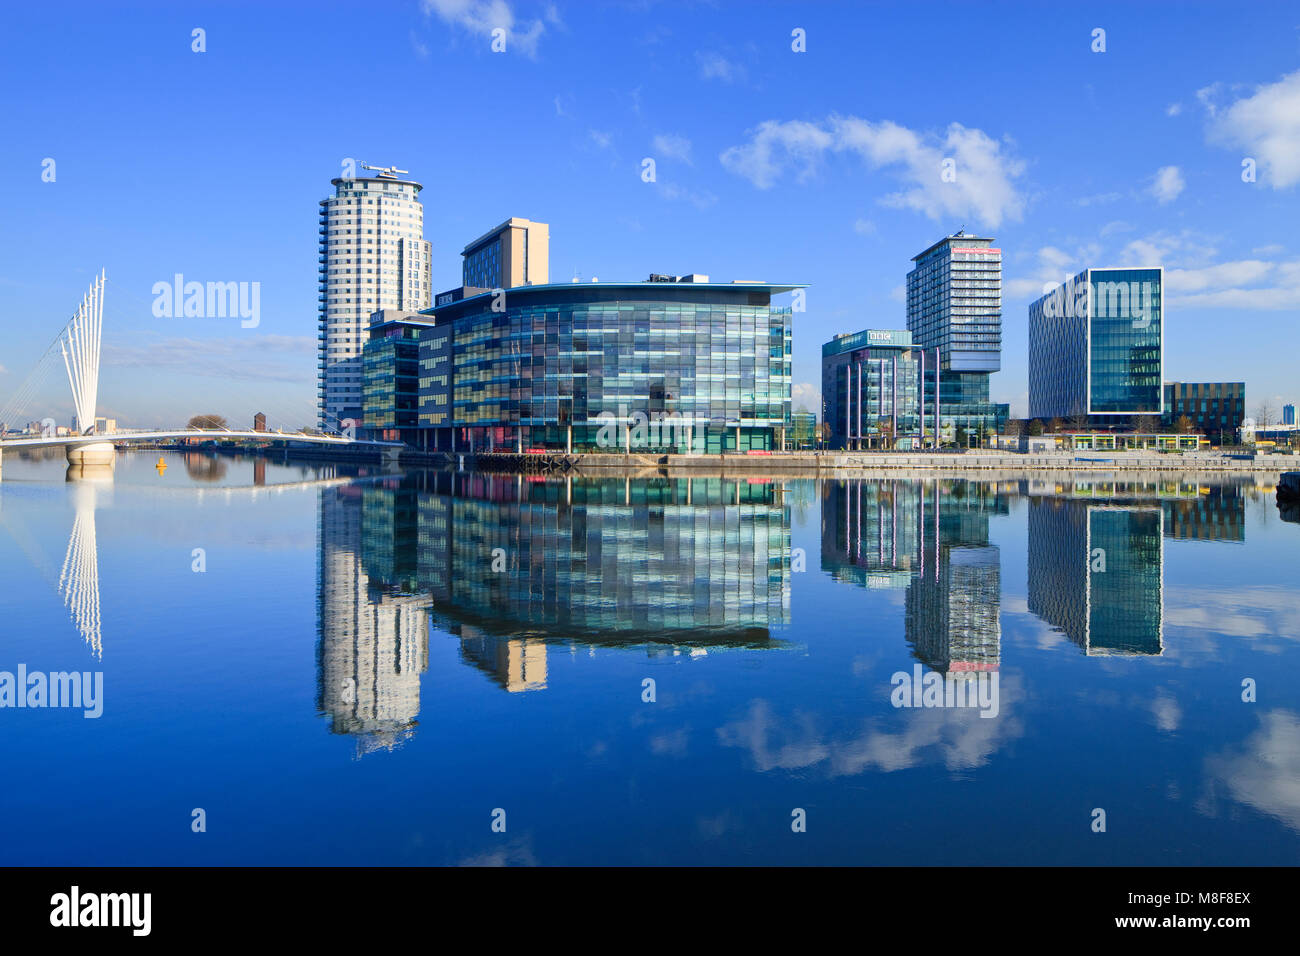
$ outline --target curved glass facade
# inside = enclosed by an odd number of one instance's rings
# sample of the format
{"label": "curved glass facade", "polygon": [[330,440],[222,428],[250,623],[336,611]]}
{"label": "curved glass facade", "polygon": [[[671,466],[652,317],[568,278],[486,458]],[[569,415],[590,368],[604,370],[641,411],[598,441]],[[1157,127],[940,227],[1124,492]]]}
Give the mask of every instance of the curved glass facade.
{"label": "curved glass facade", "polygon": [[770,306],[773,287],[764,285],[717,286],[638,283],[625,285],[531,287],[475,296],[436,311],[434,328],[421,332],[419,424],[432,431],[426,447],[459,451],[553,449],[580,451],[722,452],[777,448],[791,422],[791,309]]}

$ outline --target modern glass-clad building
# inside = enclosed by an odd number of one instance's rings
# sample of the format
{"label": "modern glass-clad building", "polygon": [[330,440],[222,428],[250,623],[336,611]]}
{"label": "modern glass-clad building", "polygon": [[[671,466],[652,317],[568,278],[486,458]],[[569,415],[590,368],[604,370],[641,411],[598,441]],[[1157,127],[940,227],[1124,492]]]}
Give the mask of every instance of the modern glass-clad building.
{"label": "modern glass-clad building", "polygon": [[362,352],[362,374],[363,424],[371,436],[385,440],[398,440],[414,443],[418,442],[419,362],[420,334],[423,329],[432,327],[430,322],[416,313],[383,310],[374,314],[369,331],[369,339]]}
{"label": "modern glass-clad building", "polygon": [[1001,329],[1001,250],[992,246],[994,239],[972,236],[960,232],[937,242],[913,258],[915,266],[907,275],[907,324],[916,344],[923,348],[940,350],[940,369],[945,373],[981,373],[985,376],[1000,369]]}
{"label": "modern glass-clad building", "polygon": [[971,236],[961,231],[938,241],[913,258],[914,266],[907,276],[907,325],[914,343],[925,352],[937,354],[937,375],[932,364],[928,372],[937,380],[935,391],[939,408],[939,433],[944,443],[969,444],[972,436],[1000,431],[1009,416],[1009,406],[990,402],[990,375],[1000,369],[1002,253],[992,238]]}
{"label": "modern glass-clad building", "polygon": [[1172,429],[1184,415],[1191,422],[1193,429],[1218,441],[1226,437],[1230,442],[1244,421],[1246,400],[1245,382],[1194,383],[1182,382],[1166,382],[1164,386],[1164,423]]}
{"label": "modern glass-clad building", "polygon": [[420,333],[418,406],[422,448],[452,451],[527,450],[539,448],[580,451],[739,452],[780,448],[791,423],[792,309],[772,305],[773,297],[803,286],[759,283],[634,282],[533,285],[469,296],[432,309],[433,327]]}
{"label": "modern glass-clad building", "polygon": [[[928,415],[928,433],[934,433],[933,385],[926,393],[925,353],[913,345],[911,332],[900,330],[867,330],[837,336],[822,346],[822,419],[829,427],[829,443],[831,448],[906,447],[920,443],[923,419]],[[937,359],[936,350],[928,353],[931,371]]]}
{"label": "modern glass-clad building", "polygon": [[1029,308],[1029,415],[1034,418],[1088,418],[1092,424],[1125,424],[1130,416],[1161,415],[1163,400],[1163,335],[1162,268],[1144,269],[1088,269],[1035,301]]}
{"label": "modern glass-clad building", "polygon": [[936,442],[972,444],[978,436],[997,432],[1008,418],[1008,405],[988,403],[988,382],[986,373],[943,373],[940,348],[923,349],[915,345],[909,330],[867,330],[838,336],[823,345],[822,368],[823,421],[829,426],[831,448],[847,449],[919,447]]}

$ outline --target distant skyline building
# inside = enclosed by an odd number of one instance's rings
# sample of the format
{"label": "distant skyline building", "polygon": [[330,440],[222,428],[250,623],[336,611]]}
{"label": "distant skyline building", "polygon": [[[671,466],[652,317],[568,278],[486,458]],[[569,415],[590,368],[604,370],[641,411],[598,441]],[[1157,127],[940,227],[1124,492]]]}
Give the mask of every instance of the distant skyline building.
{"label": "distant skyline building", "polygon": [[421,183],[397,178],[397,170],[388,169],[371,178],[344,177],[332,179],[335,195],[320,202],[318,360],[318,414],[320,427],[333,431],[341,430],[346,419],[362,423],[362,351],[366,341],[370,314],[380,309],[396,309],[414,312],[431,306],[431,245],[423,237],[423,209],[419,197]]}
{"label": "distant skyline building", "polygon": [[1086,269],[1029,305],[1028,344],[1029,417],[1042,419],[1061,418],[1097,425],[1127,426],[1133,416],[1160,416],[1163,411],[1163,272],[1162,268]]}
{"label": "distant skyline building", "polygon": [[1296,425],[1296,408],[1295,404],[1285,404],[1282,409],[1282,423],[1285,425]]}
{"label": "distant skyline building", "polygon": [[463,253],[462,279],[465,287],[485,289],[506,289],[528,285],[546,285],[549,280],[549,224],[516,217],[511,217],[465,246]]}
{"label": "distant skyline building", "polygon": [[937,350],[939,363],[937,387],[941,430],[950,442],[959,428],[969,433],[999,431],[1009,415],[1009,406],[990,403],[989,376],[1001,369],[1001,304],[1002,254],[992,238],[967,235],[963,230],[939,240],[913,258],[914,266],[907,276],[907,327],[916,346],[923,350]]}

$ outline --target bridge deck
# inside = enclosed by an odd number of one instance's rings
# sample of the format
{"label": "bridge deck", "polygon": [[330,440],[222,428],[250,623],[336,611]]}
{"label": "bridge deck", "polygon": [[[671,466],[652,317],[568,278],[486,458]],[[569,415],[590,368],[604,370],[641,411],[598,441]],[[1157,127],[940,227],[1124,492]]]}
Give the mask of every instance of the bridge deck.
{"label": "bridge deck", "polygon": [[187,430],[136,432],[118,432],[102,435],[87,435],[0,439],[0,449],[46,447],[90,444],[107,442],[115,445],[157,441],[167,439],[193,439],[227,441],[234,440],[247,440],[308,443],[326,445],[340,445],[395,449],[405,447],[403,443],[347,438],[342,436],[314,435],[265,431]]}

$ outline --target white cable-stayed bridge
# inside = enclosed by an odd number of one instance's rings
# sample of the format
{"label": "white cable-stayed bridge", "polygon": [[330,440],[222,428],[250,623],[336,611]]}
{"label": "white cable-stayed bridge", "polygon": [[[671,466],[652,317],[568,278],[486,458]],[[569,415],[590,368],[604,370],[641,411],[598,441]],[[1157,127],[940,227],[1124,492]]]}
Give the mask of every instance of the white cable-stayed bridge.
{"label": "white cable-stayed bridge", "polygon": [[239,441],[372,449],[391,456],[405,446],[400,443],[355,438],[355,422],[341,422],[336,434],[319,431],[247,430],[183,427],[98,433],[96,428],[103,325],[105,274],[101,269],[73,315],[15,395],[0,410],[0,421],[30,407],[50,368],[60,358],[70,386],[75,412],[74,424],[67,434],[60,434],[54,418],[42,417],[40,433],[0,437],[0,469],[4,450],[64,447],[70,465],[113,466],[117,447],[134,444],[148,444],[171,440],[232,442]]}

